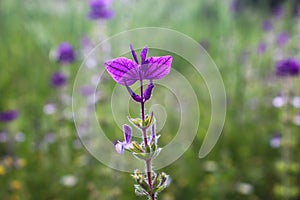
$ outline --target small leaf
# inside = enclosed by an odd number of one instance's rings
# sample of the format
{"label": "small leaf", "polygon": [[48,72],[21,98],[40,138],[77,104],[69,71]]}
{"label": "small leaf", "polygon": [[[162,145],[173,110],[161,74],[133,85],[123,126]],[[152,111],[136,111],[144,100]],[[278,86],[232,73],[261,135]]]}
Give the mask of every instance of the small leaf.
{"label": "small leaf", "polygon": [[142,147],[135,141],[134,141],[130,144],[132,144],[132,146],[131,150],[135,153],[143,153],[144,151]]}
{"label": "small leaf", "polygon": [[139,128],[140,128],[144,125],[141,124],[143,124],[142,119],[138,118],[132,118],[128,117],[128,119],[131,123]]}

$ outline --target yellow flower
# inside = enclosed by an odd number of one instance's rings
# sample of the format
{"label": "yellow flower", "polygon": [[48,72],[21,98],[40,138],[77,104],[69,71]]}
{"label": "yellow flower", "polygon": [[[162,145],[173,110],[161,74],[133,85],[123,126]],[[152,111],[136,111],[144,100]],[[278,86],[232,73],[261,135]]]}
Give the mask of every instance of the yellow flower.
{"label": "yellow flower", "polygon": [[4,175],[5,174],[5,170],[4,166],[0,165],[0,176]]}
{"label": "yellow flower", "polygon": [[22,187],[22,183],[18,180],[13,180],[12,182],[11,180],[10,187],[12,190],[20,190]]}

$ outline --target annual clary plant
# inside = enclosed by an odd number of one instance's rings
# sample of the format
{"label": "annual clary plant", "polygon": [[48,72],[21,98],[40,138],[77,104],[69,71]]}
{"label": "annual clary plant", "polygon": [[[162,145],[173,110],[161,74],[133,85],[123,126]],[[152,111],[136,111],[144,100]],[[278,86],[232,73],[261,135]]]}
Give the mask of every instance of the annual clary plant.
{"label": "annual clary plant", "polygon": [[[128,118],[131,123],[138,129],[140,130],[142,137],[142,141],[131,141],[132,133],[132,128],[128,125],[123,125],[124,137],[124,141],[117,141],[114,146],[117,153],[122,154],[125,150],[131,152],[136,158],[145,161],[145,170],[136,169],[132,175],[132,176],[136,183],[134,186],[136,195],[140,195],[147,196],[150,200],[154,200],[157,198],[157,194],[168,186],[170,182],[169,176],[165,172],[155,173],[152,168],[152,162],[162,149],[158,147],[157,141],[159,137],[156,133],[154,112],[146,114],[145,108],[145,104],[151,97],[154,86],[153,80],[161,79],[169,73],[171,68],[172,60],[172,56],[147,57],[148,48],[144,47],[140,54],[141,59],[139,63],[136,53],[131,44],[130,47],[134,61],[124,57],[115,58],[104,63],[108,72],[117,83],[125,86],[127,89],[132,99],[140,105],[141,115],[139,118]],[[139,82],[140,88],[140,94],[137,94],[129,87],[138,81]],[[148,87],[144,90],[144,83],[145,79],[149,81]]]}

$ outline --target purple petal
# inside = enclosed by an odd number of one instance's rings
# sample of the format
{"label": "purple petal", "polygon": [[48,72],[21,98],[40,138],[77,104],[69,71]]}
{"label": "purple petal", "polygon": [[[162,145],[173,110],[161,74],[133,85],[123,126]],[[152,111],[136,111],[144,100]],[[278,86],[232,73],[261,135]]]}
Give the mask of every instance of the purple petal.
{"label": "purple petal", "polygon": [[147,54],[148,50],[148,49],[147,45],[146,47],[144,47],[140,54],[141,60],[141,64],[145,64]]}
{"label": "purple petal", "polygon": [[116,82],[123,85],[127,85],[129,86],[133,84],[138,80],[139,80],[139,74],[137,68],[138,68],[138,64],[129,59],[124,57],[120,57],[106,62],[105,65],[108,72]]}
{"label": "purple petal", "polygon": [[131,88],[127,85],[126,86],[127,90],[133,99],[137,102],[141,103],[143,99],[142,98],[142,97],[133,92]]}
{"label": "purple petal", "polygon": [[131,139],[132,131],[131,127],[125,124],[124,126],[123,124],[124,135],[125,143],[128,144],[130,143]]}
{"label": "purple petal", "polygon": [[145,100],[145,101],[149,100],[152,94],[152,89],[153,91],[154,86],[151,80],[148,86],[143,95],[143,96]]}
{"label": "purple petal", "polygon": [[155,141],[156,139],[155,126],[155,122],[152,126],[152,130],[151,128],[152,132],[152,140]]}
{"label": "purple petal", "polygon": [[137,64],[139,63],[137,57],[135,50],[133,48],[132,44],[130,44],[130,47],[132,55],[134,59]]}
{"label": "purple petal", "polygon": [[149,57],[146,62],[148,64],[146,64],[142,66],[145,70],[143,76],[144,79],[152,80],[155,79],[160,79],[167,75],[170,71],[171,66],[172,62],[172,56],[162,56],[160,57]]}
{"label": "purple petal", "polygon": [[115,150],[116,150],[118,154],[123,154],[124,152],[124,146],[122,142],[118,141],[117,141],[115,145],[114,144]]}

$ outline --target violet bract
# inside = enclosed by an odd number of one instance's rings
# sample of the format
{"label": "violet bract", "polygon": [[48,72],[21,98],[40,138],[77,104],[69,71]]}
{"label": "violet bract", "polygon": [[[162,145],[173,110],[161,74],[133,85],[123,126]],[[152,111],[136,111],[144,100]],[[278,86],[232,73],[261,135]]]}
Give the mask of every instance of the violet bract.
{"label": "violet bract", "polygon": [[[148,50],[147,46],[143,48],[140,53],[140,62],[138,59],[136,53],[131,44],[130,47],[131,51],[133,58],[133,60],[123,57],[116,58],[105,62],[105,66],[108,72],[117,83],[125,86],[132,99],[140,104],[141,114],[140,118],[134,118],[128,117],[130,122],[140,131],[143,139],[142,142],[132,141],[131,140],[132,131],[130,126],[126,125],[123,126],[124,132],[124,142],[117,141],[114,146],[117,153],[122,154],[126,150],[132,153],[136,158],[145,162],[145,173],[143,173],[139,170],[136,170],[132,176],[136,183],[134,186],[136,195],[142,195],[146,196],[151,200],[156,200],[157,194],[168,186],[170,182],[169,176],[165,173],[155,173],[152,169],[152,161],[160,152],[161,148],[158,148],[158,143],[157,143],[159,136],[157,136],[155,126],[155,119],[153,113],[146,115],[145,112],[145,102],[151,98],[152,92],[154,87],[153,80],[158,80],[163,78],[170,72],[172,61],[172,56],[147,57]],[[138,81],[140,85],[140,92],[138,95],[129,87]],[[145,90],[143,84],[144,80],[148,80],[149,84]],[[148,129],[151,128],[151,135],[148,135]]]}

